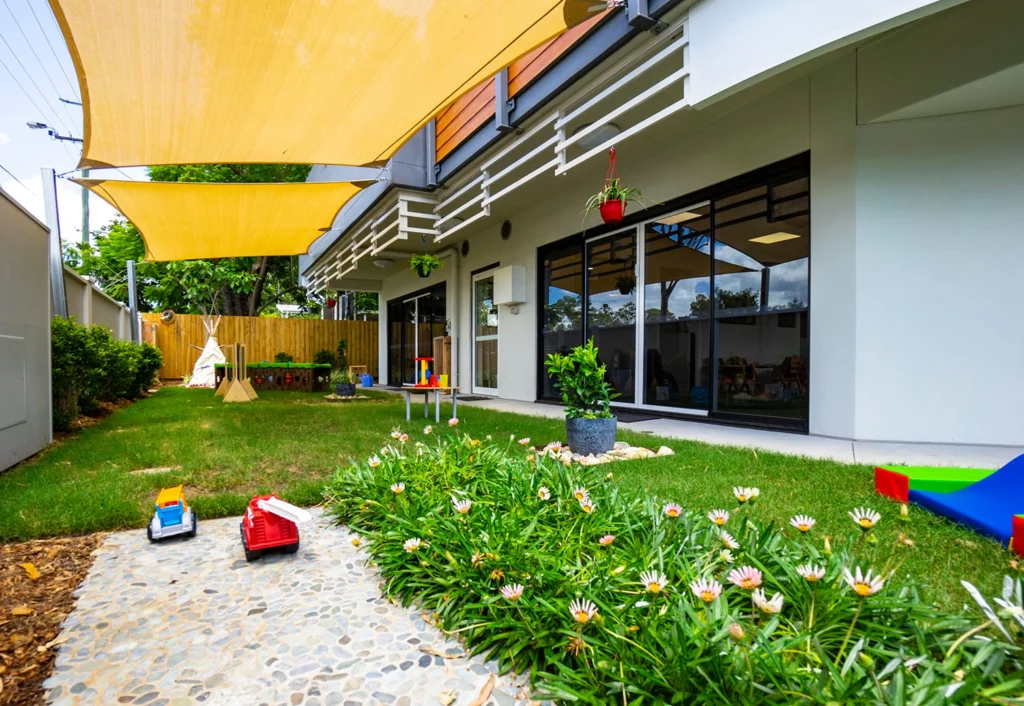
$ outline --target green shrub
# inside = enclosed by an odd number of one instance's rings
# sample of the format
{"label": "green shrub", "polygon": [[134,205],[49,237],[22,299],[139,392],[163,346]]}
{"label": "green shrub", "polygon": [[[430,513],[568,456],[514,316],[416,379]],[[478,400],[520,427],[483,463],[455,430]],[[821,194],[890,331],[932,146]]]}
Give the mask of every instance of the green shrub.
{"label": "green shrub", "polygon": [[324,349],[317,352],[314,356],[312,362],[315,364],[326,364],[336,367],[336,358],[335,353],[327,349]]}
{"label": "green shrub", "polygon": [[143,342],[139,348],[140,360],[132,393],[132,397],[137,397],[146,391],[156,381],[158,371],[163,367],[163,359],[162,352],[153,345]]}
{"label": "green shrub", "polygon": [[98,388],[99,392],[98,399],[105,401],[112,402],[122,398],[132,397],[141,360],[140,346],[128,341],[111,340],[101,352],[101,367],[102,373]]}
{"label": "green shrub", "polygon": [[53,410],[53,430],[58,431],[66,431],[78,416],[80,394],[89,388],[94,370],[93,362],[89,358],[89,346],[87,329],[76,324],[73,319],[54,318],[51,322],[51,363]]}
{"label": "green shrub", "polygon": [[281,363],[289,363],[293,362],[293,356],[285,352],[278,352],[275,356],[275,361]]}
{"label": "green shrub", "polygon": [[[873,566],[885,583],[876,593],[862,597],[844,577],[871,565],[873,534],[851,522],[849,538],[833,537],[831,547],[811,530],[759,525],[748,516],[749,491],[741,504],[729,497],[730,516],[678,509],[644,492],[625,492],[604,476],[609,467],[579,465],[520,448],[515,441],[493,444],[455,435],[436,441],[436,435],[386,448],[362,464],[338,470],[324,494],[336,519],[357,533],[385,579],[384,592],[429,613],[443,631],[459,634],[473,653],[496,659],[501,670],[529,671],[540,697],[576,703],[769,704],[814,703],[992,703],[1021,691],[1022,649],[975,613],[946,614],[921,600],[912,580],[898,573],[899,565]],[[745,566],[759,580],[765,596],[733,584],[729,575]],[[711,583],[707,603],[700,595],[699,579]],[[824,570],[818,581],[809,580],[811,566]],[[771,600],[784,601],[776,612]]]}
{"label": "green shrub", "polygon": [[347,355],[348,349],[347,339],[341,338],[338,342],[336,360],[338,368],[348,369]]}

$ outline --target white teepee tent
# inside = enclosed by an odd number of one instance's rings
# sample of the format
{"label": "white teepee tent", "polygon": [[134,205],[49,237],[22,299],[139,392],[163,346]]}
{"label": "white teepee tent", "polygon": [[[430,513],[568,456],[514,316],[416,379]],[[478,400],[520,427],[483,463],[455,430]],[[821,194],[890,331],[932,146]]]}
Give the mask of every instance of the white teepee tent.
{"label": "white teepee tent", "polygon": [[225,363],[225,358],[215,335],[221,319],[218,315],[214,321],[213,317],[203,316],[203,322],[207,332],[207,339],[203,349],[193,369],[191,378],[186,387],[202,387],[213,388],[215,384],[215,364]]}

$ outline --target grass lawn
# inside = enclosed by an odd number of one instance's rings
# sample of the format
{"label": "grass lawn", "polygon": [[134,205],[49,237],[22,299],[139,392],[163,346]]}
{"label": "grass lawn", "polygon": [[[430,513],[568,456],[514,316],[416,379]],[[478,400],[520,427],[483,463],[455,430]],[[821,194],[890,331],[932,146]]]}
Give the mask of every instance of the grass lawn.
{"label": "grass lawn", "polygon": [[[275,491],[289,501],[304,505],[318,504],[323,484],[336,467],[380,449],[391,429],[399,425],[415,439],[423,439],[423,418],[404,423],[404,400],[382,392],[363,402],[329,403],[319,394],[265,392],[253,404],[225,405],[208,390],[165,388],[0,476],[0,541],[7,542],[49,536],[144,527],[151,516],[153,500],[161,487],[183,483],[200,520],[240,514],[253,493]],[[730,488],[736,485],[757,485],[762,493],[754,513],[763,520],[784,523],[795,513],[810,514],[818,520],[815,535],[848,534],[850,509],[866,504],[884,515],[875,533],[878,542],[861,551],[871,565],[880,567],[896,554],[903,570],[924,581],[929,597],[953,608],[969,600],[958,581],[966,577],[989,594],[997,594],[1004,573],[1016,571],[1012,554],[990,541],[913,507],[907,524],[898,519],[898,505],[874,494],[871,468],[620,432],[621,440],[656,448],[663,443],[677,452],[671,457],[607,465],[621,484],[641,488],[695,510],[735,507]],[[464,406],[459,429],[480,438],[491,433],[495,439],[529,436],[535,445],[564,439],[563,422]],[[903,531],[915,542],[912,548],[897,542]],[[175,467],[171,471],[137,473],[133,470]]]}

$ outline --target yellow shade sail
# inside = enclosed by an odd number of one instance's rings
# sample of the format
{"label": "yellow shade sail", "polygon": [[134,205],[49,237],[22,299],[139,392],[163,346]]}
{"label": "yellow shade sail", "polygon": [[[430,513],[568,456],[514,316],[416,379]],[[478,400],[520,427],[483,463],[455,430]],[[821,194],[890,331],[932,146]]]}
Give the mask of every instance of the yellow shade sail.
{"label": "yellow shade sail", "polygon": [[101,197],[117,209],[137,227],[147,245],[146,261],[186,260],[208,258],[304,254],[315,240],[331,227],[336,214],[347,201],[369,182],[314,182],[249,184],[124,181],[96,179],[72,179]]}
{"label": "yellow shade sail", "polygon": [[446,104],[527,52],[604,8],[598,0],[49,0],[73,57],[82,92],[85,130],[81,167],[128,166],[198,163],[273,163],[374,164],[386,159]]}

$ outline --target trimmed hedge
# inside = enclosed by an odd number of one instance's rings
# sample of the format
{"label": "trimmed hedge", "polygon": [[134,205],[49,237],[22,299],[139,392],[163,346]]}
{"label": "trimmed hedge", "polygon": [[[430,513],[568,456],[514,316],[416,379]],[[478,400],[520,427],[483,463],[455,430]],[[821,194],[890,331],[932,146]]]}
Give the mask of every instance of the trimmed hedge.
{"label": "trimmed hedge", "polygon": [[136,399],[154,382],[163,362],[162,353],[152,345],[115,340],[108,329],[94,325],[90,327],[81,326],[72,319],[54,318],[51,324],[53,417],[54,431],[66,431],[81,413],[93,413],[99,406],[99,401],[113,402],[119,399]]}

